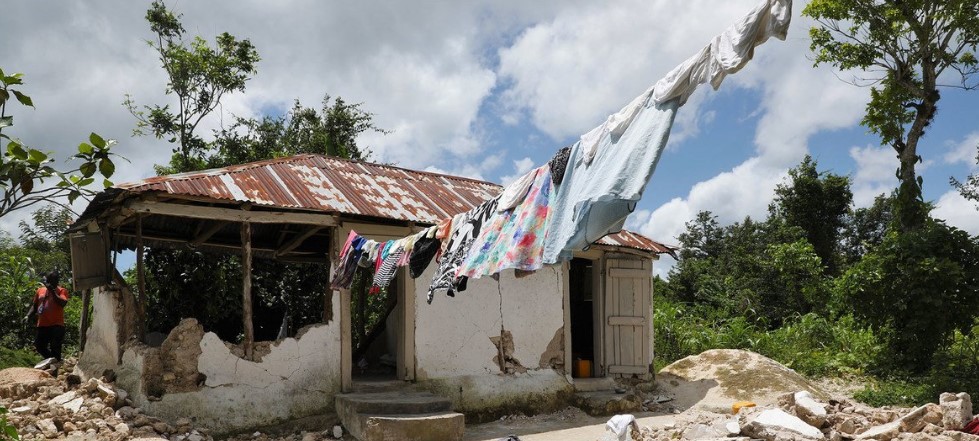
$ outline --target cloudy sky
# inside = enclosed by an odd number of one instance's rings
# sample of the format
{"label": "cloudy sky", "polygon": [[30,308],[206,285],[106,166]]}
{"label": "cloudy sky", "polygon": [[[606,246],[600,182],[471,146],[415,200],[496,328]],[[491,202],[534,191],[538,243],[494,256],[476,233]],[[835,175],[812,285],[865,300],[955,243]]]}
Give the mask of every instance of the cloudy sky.
{"label": "cloudy sky", "polygon": [[[282,114],[295,99],[316,107],[326,93],[362,104],[390,134],[364,136],[361,142],[373,149],[375,160],[504,183],[548,159],[556,149],[569,144],[633,98],[756,4],[756,0],[623,0],[614,2],[497,0],[489,1],[201,1],[171,0],[166,3],[181,13],[187,32],[211,39],[223,30],[252,41],[263,58],[245,93],[227,96],[219,114],[207,122],[208,130],[229,123],[232,115]],[[681,110],[669,145],[629,226],[663,242],[674,243],[685,222],[701,210],[712,210],[724,223],[764,215],[776,184],[808,152],[819,161],[820,168],[851,176],[858,206],[895,187],[896,157],[858,125],[869,93],[840,80],[852,75],[812,66],[806,34],[811,23],[799,15],[805,3],[797,2],[787,40],[766,42],[745,69],[727,79],[718,92],[704,86]],[[140,104],[173,102],[163,94],[165,78],[153,51],[143,41],[151,36],[144,17],[149,1],[38,2],[31,0],[8,0],[0,17],[0,69],[26,74],[24,91],[33,97],[37,109],[14,108],[15,126],[7,132],[35,147],[66,155],[92,131],[119,140],[118,152],[132,161],[117,170],[117,183],[152,176],[152,165],[167,162],[171,146],[153,138],[131,138],[134,120],[121,104],[127,92]],[[972,233],[979,234],[979,212],[952,189],[947,180],[976,171],[975,156],[979,140],[978,95],[951,89],[944,91],[937,119],[920,147],[925,196],[938,204],[937,215]],[[0,230],[16,231],[17,215],[0,219]]]}

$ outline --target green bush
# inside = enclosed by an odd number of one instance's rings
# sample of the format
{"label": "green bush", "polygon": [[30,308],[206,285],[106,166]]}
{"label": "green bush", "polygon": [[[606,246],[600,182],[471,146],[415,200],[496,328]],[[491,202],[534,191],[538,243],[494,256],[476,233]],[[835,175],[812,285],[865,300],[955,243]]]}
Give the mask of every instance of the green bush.
{"label": "green bush", "polygon": [[12,367],[31,367],[40,361],[40,356],[36,354],[33,350],[23,349],[12,349],[4,347],[0,347],[0,369],[4,369]]}
{"label": "green bush", "polygon": [[870,386],[858,391],[854,395],[855,399],[869,405],[877,407],[886,406],[916,406],[935,401],[938,397],[931,386],[925,379],[916,380],[881,380]]}

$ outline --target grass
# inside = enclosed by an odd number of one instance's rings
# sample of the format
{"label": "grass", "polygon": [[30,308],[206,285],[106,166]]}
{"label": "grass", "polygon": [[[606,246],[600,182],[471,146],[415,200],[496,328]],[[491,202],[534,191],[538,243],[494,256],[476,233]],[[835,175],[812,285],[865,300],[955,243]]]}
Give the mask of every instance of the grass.
{"label": "grass", "polygon": [[0,369],[4,369],[12,367],[32,367],[41,360],[39,355],[35,354],[34,351],[25,349],[12,349],[4,347],[0,347]]}

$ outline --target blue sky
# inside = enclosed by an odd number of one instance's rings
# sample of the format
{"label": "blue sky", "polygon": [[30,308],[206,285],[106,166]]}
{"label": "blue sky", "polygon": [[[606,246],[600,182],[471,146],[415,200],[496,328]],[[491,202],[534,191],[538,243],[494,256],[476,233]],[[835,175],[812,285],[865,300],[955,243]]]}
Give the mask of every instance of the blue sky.
{"label": "blue sky", "polygon": [[[376,160],[404,166],[504,182],[547,160],[556,149],[569,144],[633,98],[757,4],[758,0],[696,0],[677,2],[567,0],[548,2],[509,0],[462,2],[325,2],[306,0],[271,2],[249,1],[173,2],[189,32],[210,38],[223,31],[251,39],[263,58],[245,93],[227,95],[220,113],[206,122],[205,133],[229,123],[231,115],[252,116],[286,111],[296,97],[309,107],[317,105],[325,93],[360,103],[390,135],[370,134],[359,140],[374,151]],[[869,91],[843,82],[854,74],[812,67],[806,34],[811,23],[799,15],[805,3],[796,1],[787,40],[772,40],[756,49],[755,58],[742,71],[726,79],[717,92],[703,86],[679,112],[670,143],[629,226],[660,241],[674,243],[685,222],[700,210],[712,210],[725,222],[763,216],[775,186],[807,152],[817,158],[821,168],[852,177],[857,204],[863,205],[895,186],[896,158],[859,124]],[[6,3],[0,21],[0,39],[17,43],[0,45],[0,68],[23,73],[38,109],[14,109],[16,126],[9,132],[31,145],[67,155],[91,131],[119,140],[118,151],[133,162],[118,168],[117,183],[152,176],[152,165],[167,161],[171,146],[157,139],[129,137],[134,121],[120,103],[128,92],[139,103],[171,103],[163,93],[165,78],[152,51],[142,41],[151,36],[143,18],[148,2],[98,0],[81,4],[14,0]],[[935,214],[974,234],[979,234],[979,210],[953,192],[947,180],[976,171],[976,146],[979,142],[979,94],[949,88],[942,93],[938,116],[920,147],[925,197],[940,204]],[[22,215],[0,218],[0,229],[15,233]]]}

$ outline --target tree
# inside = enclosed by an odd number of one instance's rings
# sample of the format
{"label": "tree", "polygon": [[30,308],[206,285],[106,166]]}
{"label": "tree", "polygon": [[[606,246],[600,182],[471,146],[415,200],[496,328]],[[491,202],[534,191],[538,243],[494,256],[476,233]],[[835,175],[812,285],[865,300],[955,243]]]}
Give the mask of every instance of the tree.
{"label": "tree", "polygon": [[888,350],[884,360],[885,367],[915,374],[926,372],[932,365],[932,357],[937,350],[948,344],[955,330],[967,333],[974,324],[979,306],[979,242],[963,231],[946,225],[941,221],[929,218],[921,228],[911,232],[889,231],[881,242],[838,279],[836,285],[838,303],[851,305],[856,316],[874,328],[876,334],[887,346]]}
{"label": "tree", "polygon": [[[967,177],[965,181],[961,182],[954,178],[950,179],[951,183],[960,193],[963,197],[977,203],[977,209],[979,209],[979,173],[973,173]],[[976,163],[979,164],[979,145],[977,145]]]}
{"label": "tree", "polygon": [[775,192],[775,201],[768,207],[772,217],[782,217],[788,224],[802,228],[808,241],[821,260],[827,275],[834,275],[838,273],[838,246],[840,235],[852,202],[849,178],[826,172],[818,173],[816,161],[807,155],[797,167],[789,170],[789,182],[777,185]]}
{"label": "tree", "polygon": [[[6,150],[0,157],[0,191],[2,195],[0,202],[0,217],[16,210],[25,208],[41,203],[54,203],[66,208],[79,197],[95,194],[88,187],[95,182],[96,172],[103,177],[102,185],[106,187],[113,185],[109,180],[115,169],[110,148],[116,141],[104,139],[95,133],[90,134],[89,143],[80,143],[78,153],[72,156],[77,167],[59,170],[51,164],[56,161],[51,153],[32,148],[20,140],[3,133],[3,129],[13,126],[13,116],[7,114],[7,107],[12,95],[21,105],[34,107],[33,100],[18,88],[13,87],[23,85],[23,75],[18,73],[7,75],[0,68],[0,138],[7,141]],[[66,197],[68,204],[62,202]]]}
{"label": "tree", "polygon": [[844,264],[851,265],[857,262],[866,254],[882,242],[893,221],[892,209],[894,201],[894,195],[886,196],[882,194],[877,196],[871,206],[854,210],[846,216],[845,223],[840,239],[841,256]]}
{"label": "tree", "polygon": [[184,41],[185,30],[180,21],[181,16],[168,9],[161,1],[155,0],[147,11],[146,18],[156,39],[146,41],[157,53],[168,78],[165,94],[177,96],[176,111],[171,111],[170,105],[137,106],[129,94],[123,103],[138,121],[134,134],[143,135],[148,132],[173,144],[175,156],[185,168],[206,149],[206,143],[195,131],[202,120],[217,108],[224,94],[237,91],[244,91],[246,81],[256,72],[256,64],[261,60],[257,51],[248,39],[240,40],[226,32],[218,36],[213,47],[198,35],[189,42]]}
{"label": "tree", "polygon": [[973,89],[978,85],[972,81],[979,68],[975,53],[979,39],[979,2],[970,0],[812,0],[802,12],[820,24],[809,31],[816,65],[827,63],[844,70],[856,69],[868,72],[873,76],[853,83],[871,86],[871,96],[862,123],[896,151],[900,164],[897,174],[900,182],[896,199],[895,216],[902,232],[916,229],[925,223],[928,211],[922,200],[922,179],[916,175],[915,165],[922,160],[918,152],[919,143],[936,115],[943,75],[951,69],[959,73],[961,83],[953,87]]}

